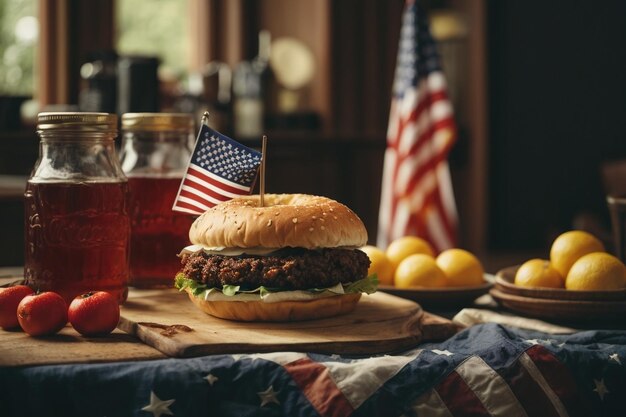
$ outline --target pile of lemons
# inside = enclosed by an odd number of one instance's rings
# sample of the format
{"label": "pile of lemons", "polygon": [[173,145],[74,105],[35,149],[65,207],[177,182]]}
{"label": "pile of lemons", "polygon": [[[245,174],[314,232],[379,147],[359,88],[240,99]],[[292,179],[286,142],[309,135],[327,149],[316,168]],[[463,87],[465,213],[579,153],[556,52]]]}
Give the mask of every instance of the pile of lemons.
{"label": "pile of lemons", "polygon": [[482,284],[484,279],[484,270],[480,261],[471,253],[465,250],[456,248],[443,251],[437,257],[430,243],[420,238],[412,236],[406,236],[393,241],[385,251],[377,247],[369,245],[360,249],[368,255],[371,262],[368,273],[377,275],[381,285],[393,285],[399,288],[429,288],[474,286]]}
{"label": "pile of lemons", "polygon": [[620,260],[606,252],[603,243],[590,233],[577,230],[572,230],[559,235],[554,241],[551,247],[549,260],[539,259],[531,259],[522,264],[515,274],[515,284],[520,286],[529,287],[563,288],[570,290],[612,290],[626,287],[626,268]]}

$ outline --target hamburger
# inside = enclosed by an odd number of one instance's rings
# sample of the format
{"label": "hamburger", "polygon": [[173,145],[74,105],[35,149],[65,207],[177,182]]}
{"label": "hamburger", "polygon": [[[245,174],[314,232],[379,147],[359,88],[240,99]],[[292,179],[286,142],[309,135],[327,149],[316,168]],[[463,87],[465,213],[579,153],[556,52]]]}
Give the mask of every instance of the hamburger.
{"label": "hamburger", "polygon": [[180,291],[186,291],[194,304],[208,314],[222,318],[243,321],[285,321],[317,319],[348,313],[355,308],[362,294],[376,292],[377,278],[366,274],[370,263],[368,256],[357,248],[367,243],[367,232],[360,218],[346,206],[328,198],[301,194],[265,194],[263,207],[258,195],[239,197],[214,206],[195,220],[190,229],[189,236],[192,244],[180,253],[182,269],[176,276],[175,285]]}

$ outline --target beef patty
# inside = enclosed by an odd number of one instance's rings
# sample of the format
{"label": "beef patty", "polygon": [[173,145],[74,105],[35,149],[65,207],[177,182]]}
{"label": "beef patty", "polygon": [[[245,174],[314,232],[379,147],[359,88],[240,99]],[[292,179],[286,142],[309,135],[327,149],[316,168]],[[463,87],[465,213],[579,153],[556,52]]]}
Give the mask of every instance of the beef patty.
{"label": "beef patty", "polygon": [[203,252],[183,256],[181,262],[183,266],[182,273],[188,278],[205,283],[207,286],[220,288],[224,285],[239,285],[244,290],[254,289],[261,285],[270,288],[278,288],[288,290],[320,288],[330,287],[339,283],[351,283],[366,277],[370,261],[365,253],[356,249],[329,249],[309,250],[301,248],[287,248],[274,252],[268,256],[260,256],[244,255],[233,257],[217,255],[209,255]]}

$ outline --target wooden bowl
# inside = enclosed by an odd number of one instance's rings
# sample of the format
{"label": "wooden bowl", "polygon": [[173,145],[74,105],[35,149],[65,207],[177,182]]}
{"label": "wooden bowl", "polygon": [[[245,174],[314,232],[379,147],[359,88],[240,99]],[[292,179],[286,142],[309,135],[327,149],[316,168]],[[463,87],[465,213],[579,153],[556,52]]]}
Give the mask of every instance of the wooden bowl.
{"label": "wooden bowl", "polygon": [[470,304],[477,298],[487,293],[491,288],[495,279],[494,275],[485,274],[485,280],[483,284],[477,286],[465,287],[425,288],[399,288],[387,285],[378,285],[379,290],[393,295],[414,301],[425,307],[433,309],[442,309],[452,307],[457,307]]}
{"label": "wooden bowl", "polygon": [[592,301],[528,297],[505,292],[496,286],[490,290],[490,294],[499,304],[508,309],[526,316],[557,322],[582,323],[594,321],[602,327],[609,323],[626,323],[626,301]]}
{"label": "wooden bowl", "polygon": [[626,289],[599,291],[581,291],[567,290],[563,288],[537,288],[521,287],[513,284],[518,265],[500,270],[496,275],[494,287],[490,291],[490,295],[501,305],[510,310],[527,316],[555,322],[564,322],[572,324],[580,324],[594,322],[593,325],[604,325],[608,323],[626,323]]}
{"label": "wooden bowl", "polygon": [[497,272],[495,280],[495,289],[503,293],[524,297],[554,300],[589,301],[595,301],[599,302],[608,301],[626,301],[626,289],[597,291],[581,291],[567,290],[563,288],[543,288],[539,287],[535,288],[517,286],[513,283],[518,266],[512,266],[501,270]]}

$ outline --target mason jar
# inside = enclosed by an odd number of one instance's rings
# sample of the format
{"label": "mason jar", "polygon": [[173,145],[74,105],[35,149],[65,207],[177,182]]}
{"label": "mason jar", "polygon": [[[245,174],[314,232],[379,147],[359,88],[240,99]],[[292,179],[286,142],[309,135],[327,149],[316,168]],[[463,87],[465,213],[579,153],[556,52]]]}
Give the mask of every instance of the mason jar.
{"label": "mason jar", "polygon": [[172,207],[191,156],[194,138],[194,125],[192,117],[188,114],[168,113],[127,113],[122,116],[122,143],[120,155],[122,168],[128,178],[130,191],[131,235],[130,285],[140,288],[152,288],[173,287],[174,277],[180,269],[178,254],[182,248],[189,245],[188,231],[194,219],[191,215],[172,211]]}
{"label": "mason jar", "polygon": [[58,292],[68,303],[75,297],[86,292],[102,290],[113,294],[121,305],[126,299],[129,270],[130,224],[128,205],[128,184],[117,158],[114,141],[117,134],[117,115],[103,113],[39,113],[37,131],[40,139],[39,156],[28,181],[25,193],[25,280],[34,290]]}

